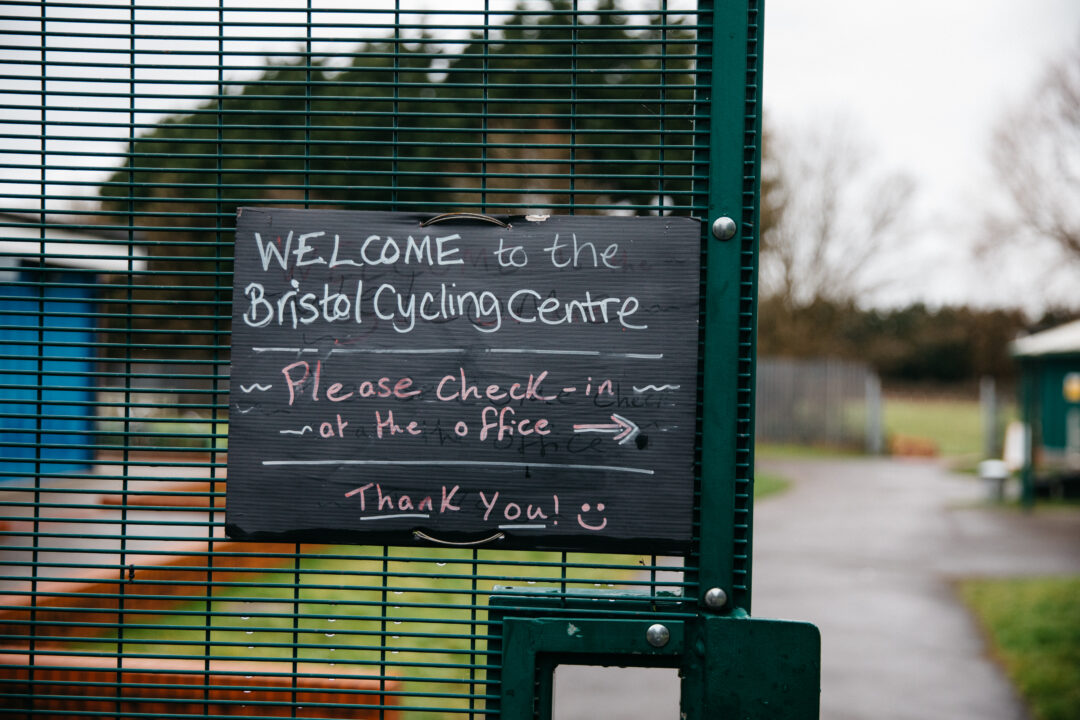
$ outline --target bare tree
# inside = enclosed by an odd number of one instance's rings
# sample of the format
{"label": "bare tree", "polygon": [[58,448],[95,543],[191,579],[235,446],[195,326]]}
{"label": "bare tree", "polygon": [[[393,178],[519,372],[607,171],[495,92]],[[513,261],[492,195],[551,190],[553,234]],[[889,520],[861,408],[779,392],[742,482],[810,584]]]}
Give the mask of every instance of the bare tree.
{"label": "bare tree", "polygon": [[1032,94],[1003,117],[997,129],[991,151],[991,161],[1005,195],[1007,205],[991,213],[989,239],[993,242],[1021,239],[1048,241],[1074,260],[1080,263],[1080,43],[1060,61],[1050,66]]}
{"label": "bare tree", "polygon": [[779,136],[774,129],[766,135],[763,169],[761,252],[761,288],[763,297],[779,298],[788,308],[803,307],[819,301],[848,302],[864,298],[890,281],[889,263],[896,260],[910,227],[907,219],[915,184],[905,175],[877,171],[870,155],[847,123],[836,121],[826,127],[796,136]]}

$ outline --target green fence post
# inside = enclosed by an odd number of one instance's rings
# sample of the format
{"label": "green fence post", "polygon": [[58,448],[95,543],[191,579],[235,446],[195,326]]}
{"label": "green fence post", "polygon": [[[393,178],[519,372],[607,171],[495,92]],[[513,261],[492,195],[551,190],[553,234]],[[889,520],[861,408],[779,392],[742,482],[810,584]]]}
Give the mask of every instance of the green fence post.
{"label": "green fence post", "polygon": [[711,21],[710,114],[708,212],[704,254],[706,266],[704,316],[705,331],[702,404],[700,583],[698,601],[707,612],[731,612],[734,608],[750,611],[753,448],[753,386],[755,355],[757,227],[760,150],[760,86],[761,8],[757,1],[721,2],[702,14]]}

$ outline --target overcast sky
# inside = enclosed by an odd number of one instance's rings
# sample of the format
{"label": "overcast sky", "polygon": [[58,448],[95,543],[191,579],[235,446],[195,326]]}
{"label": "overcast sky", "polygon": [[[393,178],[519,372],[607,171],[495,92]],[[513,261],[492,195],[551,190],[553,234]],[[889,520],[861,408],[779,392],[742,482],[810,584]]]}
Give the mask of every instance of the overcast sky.
{"label": "overcast sky", "polygon": [[1047,64],[1080,42],[1080,0],[814,0],[770,0],[766,1],[764,99],[766,118],[780,129],[795,129],[844,117],[858,128],[883,165],[909,174],[918,182],[920,202],[913,211],[923,229],[907,270],[915,270],[893,301],[922,297],[934,302],[993,301],[1004,294],[1006,303],[1039,304],[1043,299],[1080,305],[1076,280],[1056,277],[1047,289],[1040,279],[1046,268],[1033,258],[998,275],[973,265],[967,251],[978,234],[978,221],[991,193],[987,155],[993,129],[1005,108],[1027,98]]}
{"label": "overcast sky", "polygon": [[[932,303],[976,301],[997,304],[1040,304],[1047,300],[1080,304],[1072,277],[1043,282],[1047,259],[1025,254],[1023,262],[1008,263],[1006,274],[972,266],[969,249],[978,236],[978,224],[991,196],[987,154],[993,127],[1007,107],[1026,98],[1048,63],[1080,41],[1080,0],[767,0],[765,22],[765,114],[772,126],[785,133],[818,127],[841,118],[874,150],[881,168],[908,173],[918,183],[919,201],[911,210],[913,224],[920,229],[891,295],[877,299],[892,303],[924,298]],[[296,13],[278,16],[261,8],[304,7],[307,0],[260,2],[256,0],[229,0],[228,5],[261,9],[243,17],[265,23],[256,30],[263,35],[295,36]],[[482,9],[481,0],[404,0],[403,7]],[[161,7],[148,17],[175,21],[213,20],[217,14]],[[315,0],[315,7],[393,7],[391,0]],[[35,65],[6,65],[7,72],[26,73],[26,92],[36,92]],[[216,47],[214,25],[183,27],[184,34],[207,34],[206,49]],[[145,85],[140,92],[176,93],[177,86]],[[213,7],[209,0],[178,0],[177,5]],[[95,147],[112,154],[123,147],[110,140]],[[109,130],[89,124],[79,131],[107,136]],[[94,181],[65,191],[92,194]],[[11,13],[38,14],[32,6],[13,6]],[[86,10],[99,19],[123,10]],[[691,0],[669,0],[670,8],[691,7]],[[625,0],[626,7],[653,6],[644,0]],[[9,37],[15,43],[33,42],[33,36]],[[260,48],[252,47],[251,63],[258,65]],[[83,11],[69,8],[53,9],[67,16]],[[378,16],[371,20],[392,23],[392,16]],[[176,110],[176,99],[159,101]],[[19,192],[19,185],[6,184],[7,192]],[[22,142],[7,138],[0,147]],[[504,7],[500,0],[492,0],[491,7]],[[36,21],[23,27],[34,33]],[[71,162],[88,163],[92,160],[72,158]],[[341,45],[316,42],[330,49]],[[231,27],[229,33],[251,30]],[[50,89],[63,88],[53,80]],[[14,130],[28,132],[25,124]]]}

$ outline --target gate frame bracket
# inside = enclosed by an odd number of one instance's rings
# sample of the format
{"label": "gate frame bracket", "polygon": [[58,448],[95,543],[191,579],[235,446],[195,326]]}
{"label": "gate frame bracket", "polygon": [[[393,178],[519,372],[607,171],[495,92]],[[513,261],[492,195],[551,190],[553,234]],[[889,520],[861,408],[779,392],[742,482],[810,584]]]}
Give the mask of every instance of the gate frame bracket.
{"label": "gate frame bracket", "polygon": [[[751,618],[741,611],[728,615],[702,615],[682,596],[649,596],[623,591],[583,591],[574,598],[544,590],[497,587],[489,600],[490,635],[487,649],[501,654],[501,661],[491,663],[487,677],[498,700],[493,702],[503,720],[548,720],[552,717],[553,673],[558,664],[677,668],[681,679],[680,717],[689,720],[731,716],[740,720],[808,720],[818,718],[820,689],[820,634],[815,626],[805,623]],[[669,630],[669,640],[659,648],[649,643],[647,630],[658,622]]]}

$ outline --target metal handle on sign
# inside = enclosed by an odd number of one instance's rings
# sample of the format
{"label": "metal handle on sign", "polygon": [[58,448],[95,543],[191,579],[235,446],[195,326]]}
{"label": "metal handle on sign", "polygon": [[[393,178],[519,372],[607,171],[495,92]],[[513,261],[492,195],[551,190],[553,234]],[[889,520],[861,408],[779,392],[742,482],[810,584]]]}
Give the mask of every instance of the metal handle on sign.
{"label": "metal handle on sign", "polygon": [[506,229],[513,228],[510,224],[491,216],[479,213],[465,212],[451,212],[438,215],[428,219],[420,223],[420,227],[425,227],[449,220],[458,219],[469,219],[489,222],[500,226]]}
{"label": "metal handle on sign", "polygon": [[500,531],[487,538],[473,541],[455,541],[441,540],[433,537],[419,530],[414,530],[413,533],[415,538],[426,540],[438,544],[464,547],[469,546],[479,546],[505,537],[505,533]]}

